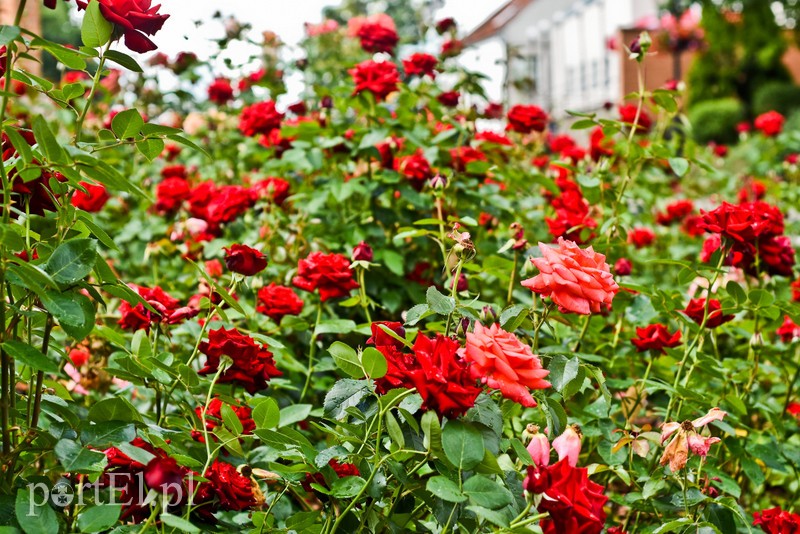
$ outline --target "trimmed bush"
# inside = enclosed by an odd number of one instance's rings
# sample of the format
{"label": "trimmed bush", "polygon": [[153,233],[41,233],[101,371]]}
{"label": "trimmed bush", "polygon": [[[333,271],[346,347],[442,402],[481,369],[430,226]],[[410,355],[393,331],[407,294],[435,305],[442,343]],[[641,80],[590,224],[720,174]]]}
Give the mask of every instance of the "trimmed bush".
{"label": "trimmed bush", "polygon": [[698,143],[706,143],[713,141],[726,144],[735,142],[738,136],[736,129],[737,124],[745,119],[744,107],[739,100],[732,98],[722,98],[724,99],[711,100],[699,103],[694,106],[687,112],[693,128],[693,134]]}
{"label": "trimmed bush", "polygon": [[791,83],[781,82],[770,82],[759,87],[755,92],[752,107],[753,115],[756,116],[769,111],[774,110],[786,116],[800,108],[800,87]]}

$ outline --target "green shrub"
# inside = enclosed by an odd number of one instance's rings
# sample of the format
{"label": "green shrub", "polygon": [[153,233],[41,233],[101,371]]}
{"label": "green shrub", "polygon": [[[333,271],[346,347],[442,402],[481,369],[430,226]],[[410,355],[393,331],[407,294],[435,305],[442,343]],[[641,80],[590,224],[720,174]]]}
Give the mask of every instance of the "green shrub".
{"label": "green shrub", "polygon": [[786,116],[790,114],[795,110],[800,109],[800,87],[791,83],[781,82],[770,82],[763,85],[757,89],[754,95],[752,106],[753,115],[755,116],[769,111],[774,110]]}
{"label": "green shrub", "polygon": [[700,143],[706,143],[713,141],[720,143],[730,143],[735,142],[737,138],[736,125],[745,118],[744,108],[739,100],[732,98],[725,98],[701,102],[689,109],[688,114],[694,137]]}

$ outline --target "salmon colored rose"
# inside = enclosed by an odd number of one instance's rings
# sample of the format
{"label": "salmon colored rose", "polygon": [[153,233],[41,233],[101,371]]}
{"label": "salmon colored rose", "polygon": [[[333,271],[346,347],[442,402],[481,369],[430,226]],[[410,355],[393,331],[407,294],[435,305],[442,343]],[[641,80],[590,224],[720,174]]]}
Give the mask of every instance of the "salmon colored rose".
{"label": "salmon colored rose", "polygon": [[477,322],[473,332],[466,334],[466,346],[458,352],[468,362],[472,362],[470,369],[471,376],[492,388],[500,390],[503,396],[527,407],[536,407],[536,403],[528,389],[545,389],[551,387],[550,383],[543,379],[549,374],[548,370],[543,369],[539,357],[533,354],[531,348],[524,344],[513,334],[504,330],[496,323],[487,328]]}
{"label": "salmon colored rose", "polygon": [[590,247],[582,249],[573,242],[559,237],[557,249],[540,242],[539,246],[544,257],[530,259],[540,271],[539,275],[523,281],[522,285],[543,297],[550,297],[562,313],[576,313],[586,315],[601,312],[603,308],[610,308],[614,295],[619,291],[619,287],[615,281],[605,260],[605,255],[597,253]]}

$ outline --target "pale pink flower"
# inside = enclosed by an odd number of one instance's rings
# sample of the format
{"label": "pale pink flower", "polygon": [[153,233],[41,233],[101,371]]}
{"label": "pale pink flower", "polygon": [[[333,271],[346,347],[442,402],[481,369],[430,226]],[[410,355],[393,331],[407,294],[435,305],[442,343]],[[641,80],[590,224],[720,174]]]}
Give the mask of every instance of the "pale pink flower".
{"label": "pale pink flower", "polygon": [[579,456],[581,448],[581,435],[575,425],[572,425],[567,427],[563,433],[553,441],[552,445],[558,454],[560,460],[567,458],[569,464],[573,467],[577,466]]}
{"label": "pale pink flower", "polygon": [[660,461],[661,466],[669,463],[670,469],[673,473],[685,467],[688,460],[689,452],[699,456],[704,457],[709,453],[710,446],[720,441],[720,438],[703,436],[697,431],[711,422],[724,419],[727,413],[715,407],[705,415],[692,421],[666,423],[662,426],[661,445],[674,434],[672,439],[665,449]]}

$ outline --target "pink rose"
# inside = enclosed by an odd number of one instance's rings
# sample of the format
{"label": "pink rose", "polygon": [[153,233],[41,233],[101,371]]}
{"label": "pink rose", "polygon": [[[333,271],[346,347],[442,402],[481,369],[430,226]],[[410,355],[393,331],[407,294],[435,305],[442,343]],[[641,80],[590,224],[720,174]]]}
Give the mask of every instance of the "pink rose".
{"label": "pink rose", "polygon": [[543,254],[542,258],[530,259],[540,271],[539,275],[523,281],[522,285],[543,297],[551,297],[562,313],[576,313],[586,315],[599,312],[604,308],[610,308],[614,295],[620,290],[610,271],[610,267],[605,261],[605,255],[597,253],[590,247],[582,249],[573,242],[559,237],[557,249],[540,242],[539,247]]}

